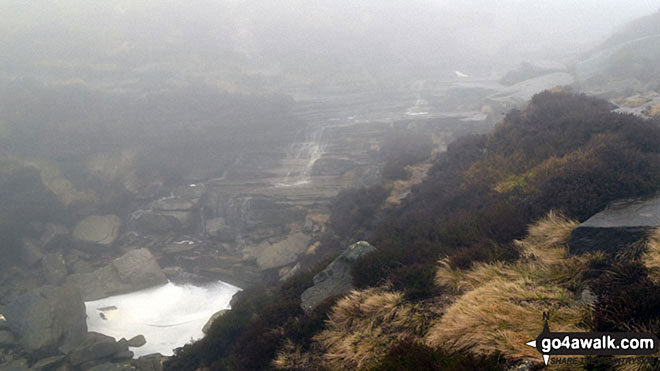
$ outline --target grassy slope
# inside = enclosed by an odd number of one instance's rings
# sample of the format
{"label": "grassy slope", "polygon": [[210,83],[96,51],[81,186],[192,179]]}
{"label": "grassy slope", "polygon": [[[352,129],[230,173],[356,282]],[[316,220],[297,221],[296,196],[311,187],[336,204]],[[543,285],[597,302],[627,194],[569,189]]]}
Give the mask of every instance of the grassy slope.
{"label": "grassy slope", "polygon": [[[278,311],[277,321],[264,321],[270,311],[257,308],[241,322],[241,336],[256,339],[276,335],[276,340],[244,348],[234,344],[215,347],[189,347],[170,363],[170,369],[192,369],[204,365],[219,369],[274,368],[306,367],[335,369],[344,364],[371,369],[402,369],[413,364],[428,369],[498,368],[501,363],[523,359],[538,360],[517,344],[538,331],[539,313],[548,306],[569,329],[615,330],[622,327],[625,314],[638,319],[634,328],[654,328],[660,306],[660,292],[655,285],[656,259],[649,256],[640,261],[618,262],[598,254],[577,259],[566,255],[565,240],[572,227],[615,199],[650,195],[660,190],[660,129],[657,123],[611,112],[608,102],[568,92],[546,92],[536,95],[524,110],[510,112],[489,136],[465,136],[450,145],[447,152],[438,158],[425,181],[413,189],[413,197],[369,231],[377,252],[359,261],[353,269],[354,283],[361,290],[319,309],[311,318],[300,313],[296,304],[303,285],[285,295],[270,297]],[[590,309],[576,305],[581,289],[590,287],[603,298],[602,303]],[[625,296],[626,284],[646,300],[626,304],[626,311],[617,310]],[[228,320],[217,321],[212,337],[227,337]],[[359,193],[356,203],[372,199]],[[342,239],[352,238],[350,229]]]}

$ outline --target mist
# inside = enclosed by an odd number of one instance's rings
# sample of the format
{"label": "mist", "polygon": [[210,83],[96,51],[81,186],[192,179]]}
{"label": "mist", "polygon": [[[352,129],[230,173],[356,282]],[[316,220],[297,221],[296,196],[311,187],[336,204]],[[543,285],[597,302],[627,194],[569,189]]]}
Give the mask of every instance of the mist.
{"label": "mist", "polygon": [[564,58],[596,45],[627,21],[657,10],[658,4],[653,1],[586,1],[574,2],[562,0],[520,1],[430,1],[307,1],[291,0],[274,2],[224,1],[201,0],[193,2],[178,1],[48,1],[36,3],[8,0],[0,5],[3,22],[0,26],[0,35],[4,57],[1,62],[4,76],[33,76],[55,81],[80,80],[116,88],[120,84],[129,85],[137,78],[147,85],[155,80],[172,84],[200,81],[225,89],[253,91],[257,89],[290,90],[295,87],[332,82],[379,79],[447,78],[454,69],[480,75],[498,72],[524,61]]}
{"label": "mist", "polygon": [[[657,1],[589,0],[293,0],[271,1],[225,0],[0,0],[0,369],[117,367],[143,370],[170,369],[269,369],[290,359],[310,364],[288,368],[318,369],[322,357],[344,354],[318,342],[352,337],[327,335],[347,299],[345,330],[365,319],[374,341],[358,339],[343,350],[351,353],[373,343],[366,357],[427,354],[430,363],[456,352],[424,345],[421,330],[443,315],[458,294],[438,285],[438,261],[457,263],[452,272],[487,266],[502,267],[530,254],[518,250],[531,223],[555,211],[567,210],[566,226],[594,214],[616,198],[647,196],[660,188],[657,120],[660,116],[660,5]],[[594,294],[562,291],[556,305]],[[351,360],[326,368],[360,369]],[[516,354],[494,360],[515,366]],[[506,299],[507,306],[540,301]],[[491,352],[505,355],[515,347],[507,345]],[[565,290],[592,286],[591,280]],[[377,326],[397,321],[384,332]]]}

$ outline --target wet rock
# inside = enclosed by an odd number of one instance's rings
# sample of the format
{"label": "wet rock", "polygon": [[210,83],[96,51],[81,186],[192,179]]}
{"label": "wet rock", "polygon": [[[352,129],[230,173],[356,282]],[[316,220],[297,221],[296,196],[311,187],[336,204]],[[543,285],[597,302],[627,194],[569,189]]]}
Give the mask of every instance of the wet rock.
{"label": "wet rock", "polygon": [[345,293],[353,289],[352,278],[350,271],[352,265],[358,258],[375,250],[375,247],[364,241],[360,241],[352,245],[339,256],[335,259],[323,270],[313,277],[314,286],[307,289],[301,294],[301,307],[306,313],[310,313],[319,304],[327,298]]}
{"label": "wet rock", "polygon": [[136,336],[128,340],[128,346],[131,347],[140,347],[146,344],[146,340],[144,336],[142,335],[136,335]]}
{"label": "wet rock", "polygon": [[58,349],[65,351],[78,344],[84,337],[87,330],[86,323],[86,316],[84,303],[78,291],[69,286],[60,287],[52,286],[43,286],[18,297],[4,309],[8,326],[17,337],[19,342],[27,352],[32,353],[46,354],[54,352]]}
{"label": "wet rock", "polygon": [[219,318],[226,314],[229,310],[227,309],[223,309],[213,314],[205,324],[202,329],[203,334],[208,334],[214,322]]}
{"label": "wet rock", "polygon": [[622,248],[645,237],[650,230],[660,226],[660,197],[646,200],[634,200],[622,201],[611,204],[604,210],[596,214],[575,228],[572,233],[569,244],[569,251],[573,254],[580,254],[592,251],[603,251],[607,253],[616,253]]}
{"label": "wet rock", "polygon": [[63,256],[59,253],[54,253],[52,254],[47,254],[41,261],[43,274],[48,284],[56,285],[60,283],[68,274],[65,261]]}
{"label": "wet rock", "polygon": [[93,300],[97,300],[108,296],[131,292],[150,287],[167,283],[167,279],[154,257],[148,249],[137,249],[128,252],[115,260],[110,264],[100,268],[91,273],[73,274],[67,277],[67,282],[77,287],[80,291],[85,301]]}
{"label": "wet rock", "polygon": [[112,246],[118,236],[119,230],[121,223],[120,219],[115,215],[92,215],[86,217],[79,222],[74,229],[73,233],[73,237],[78,247],[85,249],[89,249],[106,248]]}

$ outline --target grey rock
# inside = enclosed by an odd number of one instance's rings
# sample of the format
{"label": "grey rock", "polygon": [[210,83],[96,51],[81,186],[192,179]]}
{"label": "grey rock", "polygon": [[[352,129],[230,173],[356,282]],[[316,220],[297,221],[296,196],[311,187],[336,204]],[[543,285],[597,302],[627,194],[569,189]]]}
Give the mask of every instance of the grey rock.
{"label": "grey rock", "polygon": [[89,332],[80,344],[68,354],[69,362],[75,366],[83,364],[92,361],[100,360],[111,357],[118,353],[123,352],[128,350],[127,346],[117,343],[113,337],[93,332]]}
{"label": "grey rock", "polygon": [[63,364],[67,357],[63,355],[56,355],[58,356],[53,356],[42,359],[37,362],[32,366],[31,370],[38,371],[47,371],[54,370],[58,367]]}
{"label": "grey rock", "polygon": [[150,232],[159,233],[165,233],[169,231],[182,229],[179,221],[175,217],[151,212],[143,212],[138,215],[134,216],[136,228]]}
{"label": "grey rock", "polygon": [[643,238],[652,229],[660,226],[660,197],[646,200],[629,200],[613,203],[604,210],[596,214],[575,228],[572,233],[569,244],[569,251],[573,254],[581,254],[593,251],[603,251],[609,253],[616,253],[622,248]]}
{"label": "grey rock", "polygon": [[38,240],[29,239],[25,239],[22,241],[21,256],[21,261],[29,267],[36,265],[43,257],[43,252],[39,246],[40,244]]}
{"label": "grey rock", "polygon": [[347,292],[353,289],[352,278],[350,271],[352,265],[358,258],[375,250],[375,248],[366,241],[360,241],[352,245],[339,256],[335,259],[323,270],[313,277],[314,286],[307,289],[301,294],[301,307],[307,313],[312,312],[316,306],[329,297],[339,295]]}
{"label": "grey rock", "polygon": [[332,157],[328,157],[324,156],[316,161],[312,167],[311,171],[311,175],[316,176],[340,176],[344,174],[350,170],[356,167],[357,165],[354,161],[347,159]]}
{"label": "grey rock", "polygon": [[235,240],[237,236],[236,231],[231,227],[225,224],[224,218],[219,217],[211,219],[205,221],[205,230],[208,235],[217,240],[223,242],[230,242]]}
{"label": "grey rock", "polygon": [[87,249],[104,248],[112,246],[117,238],[119,233],[119,229],[121,225],[121,221],[117,215],[92,215],[84,218],[75,226],[73,233],[73,237],[78,247]]}
{"label": "grey rock", "polygon": [[44,250],[53,251],[60,249],[65,249],[71,245],[70,231],[65,227],[66,226],[49,223],[45,225],[44,230],[40,238],[41,245],[43,246]]}
{"label": "grey rock", "polygon": [[281,267],[294,262],[306,251],[310,238],[309,236],[303,233],[295,233],[290,235],[285,239],[276,243],[272,244],[265,242],[257,247],[256,256],[257,265],[263,270],[277,267]]}
{"label": "grey rock", "polygon": [[223,309],[213,314],[202,328],[202,332],[205,334],[208,334],[214,322],[219,318],[226,314],[229,310],[227,309]]}
{"label": "grey rock", "polygon": [[128,340],[128,346],[131,347],[140,347],[146,344],[147,341],[146,340],[144,336],[140,334],[141,335],[136,335],[136,336]]}
{"label": "grey rock", "polygon": [[23,359],[16,359],[18,360],[13,360],[6,363],[0,363],[0,370],[7,371],[25,371],[29,370],[28,364],[27,360]]}
{"label": "grey rock", "polygon": [[19,342],[28,353],[46,354],[55,352],[58,348],[63,351],[70,349],[81,341],[87,331],[85,305],[79,293],[75,288],[68,286],[61,287],[51,286],[43,286],[18,297],[4,309],[8,326],[17,337]]}
{"label": "grey rock", "polygon": [[167,279],[154,257],[149,250],[144,248],[130,251],[115,260],[110,264],[100,268],[91,273],[73,274],[67,277],[67,282],[77,287],[80,291],[85,301],[96,300],[109,296],[136,291],[142,289],[167,283]]}
{"label": "grey rock", "polygon": [[0,330],[0,347],[6,346],[10,346],[15,345],[16,341],[15,337],[12,332],[5,330]]}
{"label": "grey rock", "polygon": [[116,360],[129,360],[133,358],[134,354],[132,351],[128,350],[120,352],[119,352],[113,355],[113,359]]}
{"label": "grey rock", "polygon": [[42,270],[47,283],[49,284],[56,285],[60,283],[68,274],[65,261],[63,256],[59,253],[51,253],[53,254],[48,254],[42,258],[41,262],[42,266]]}
{"label": "grey rock", "polygon": [[106,362],[93,366],[94,367],[84,368],[88,371],[128,371],[135,370],[134,366],[118,363],[114,363]]}

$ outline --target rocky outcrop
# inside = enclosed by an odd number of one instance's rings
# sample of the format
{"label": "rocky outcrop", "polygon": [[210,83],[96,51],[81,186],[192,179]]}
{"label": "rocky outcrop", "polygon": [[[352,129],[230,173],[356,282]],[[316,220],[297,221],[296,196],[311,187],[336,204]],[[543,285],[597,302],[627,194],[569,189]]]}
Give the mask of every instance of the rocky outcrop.
{"label": "rocky outcrop", "polygon": [[614,203],[604,210],[594,215],[574,229],[571,235],[569,249],[572,254],[579,254],[596,250],[610,253],[616,253],[623,247],[641,239],[652,229],[660,226],[660,197],[647,200],[625,201]]}
{"label": "rocky outcrop", "polygon": [[111,263],[90,273],[73,274],[67,277],[67,282],[77,287],[80,291],[85,301],[93,300],[97,300],[108,296],[131,292],[150,287],[167,283],[167,279],[154,257],[148,249],[138,249],[131,251],[116,259]]}
{"label": "rocky outcrop", "polygon": [[375,247],[364,241],[360,241],[352,245],[339,256],[335,259],[323,270],[313,277],[314,286],[307,289],[301,294],[301,307],[306,313],[310,313],[319,304],[329,297],[339,295],[347,292],[353,289],[352,278],[350,271],[352,265],[358,258],[375,250]]}
{"label": "rocky outcrop", "polygon": [[92,215],[84,218],[75,226],[73,233],[74,240],[79,248],[86,249],[94,249],[111,247],[114,243],[118,236],[121,223],[120,217],[113,215]]}
{"label": "rocky outcrop", "polygon": [[89,332],[78,346],[69,353],[68,358],[71,365],[86,369],[90,368],[90,363],[96,361],[115,358],[123,353],[130,353],[130,358],[132,358],[133,353],[128,350],[128,343],[125,341],[118,342],[112,337],[93,332]]}
{"label": "rocky outcrop", "polygon": [[229,310],[227,309],[223,309],[213,314],[205,324],[202,329],[203,334],[208,334],[214,322],[219,318],[226,314]]}
{"label": "rocky outcrop", "polygon": [[43,286],[18,297],[4,309],[4,314],[7,319],[7,325],[16,336],[19,342],[28,353],[45,354],[54,353],[58,349],[65,352],[81,342],[87,330],[85,308],[83,300],[77,290],[70,286],[59,287],[53,286]]}

